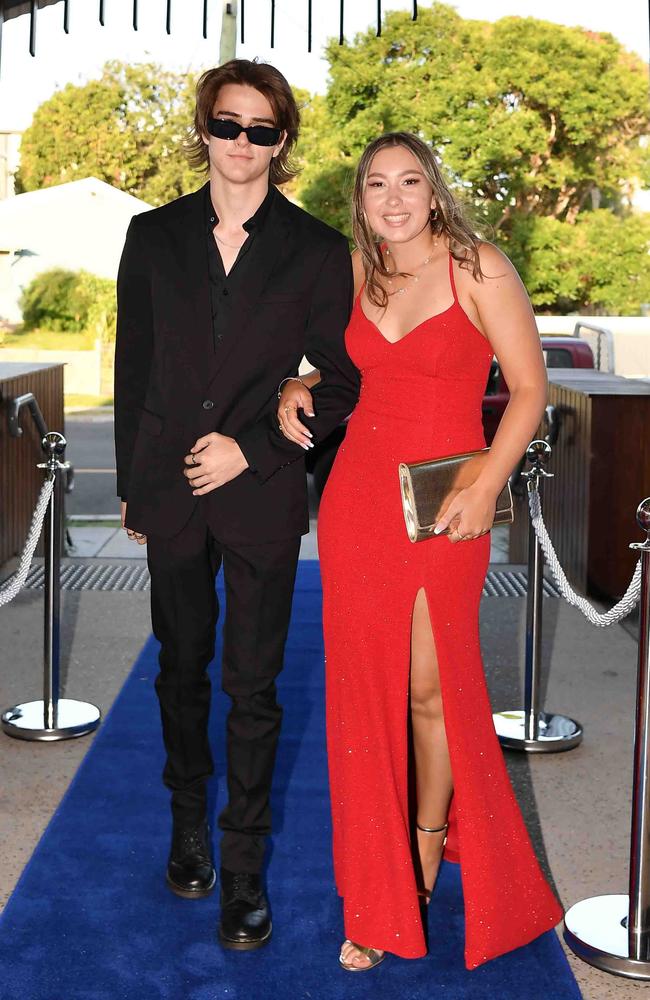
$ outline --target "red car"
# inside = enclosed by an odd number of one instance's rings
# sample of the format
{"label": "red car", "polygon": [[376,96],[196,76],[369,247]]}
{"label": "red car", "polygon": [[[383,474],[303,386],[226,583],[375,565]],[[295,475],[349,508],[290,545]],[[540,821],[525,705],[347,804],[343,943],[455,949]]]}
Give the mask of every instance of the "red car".
{"label": "red car", "polygon": [[[577,368],[594,369],[594,357],[591,347],[587,342],[571,336],[541,336],[541,342],[547,368]],[[491,444],[509,399],[509,391],[497,360],[495,358],[492,363],[482,407],[484,431],[487,445]]]}
{"label": "red car", "polygon": [[[594,368],[594,358],[591,348],[587,342],[571,336],[542,336],[541,341],[547,368]],[[493,359],[482,407],[484,431],[487,445],[491,444],[509,399],[509,391],[497,360]],[[315,446],[306,457],[307,471],[313,474],[315,488],[320,496],[324,487],[339,446],[345,435],[346,424],[342,422],[325,441]]]}

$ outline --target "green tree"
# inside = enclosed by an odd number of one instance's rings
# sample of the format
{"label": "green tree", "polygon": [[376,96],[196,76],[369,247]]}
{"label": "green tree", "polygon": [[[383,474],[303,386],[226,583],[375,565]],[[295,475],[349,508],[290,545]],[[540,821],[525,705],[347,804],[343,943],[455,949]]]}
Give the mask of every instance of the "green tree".
{"label": "green tree", "polygon": [[193,78],[165,71],[153,64],[132,65],[111,62],[106,64],[101,78],[79,86],[69,84],[40,105],[22,139],[20,167],[16,179],[18,191],[28,191],[90,176],[95,176],[156,206],[197,187],[200,179],[187,163],[182,150],[182,143],[193,115]]}
{"label": "green tree", "polygon": [[[357,36],[351,45],[329,44],[330,79],[326,98],[314,98],[306,110],[299,151],[304,167],[296,192],[307,209],[349,233],[347,214],[352,173],[364,145],[386,130],[414,131],[433,146],[456,193],[473,206],[478,220],[513,257],[532,286],[536,305],[546,308],[637,309],[649,265],[645,224],[628,213],[633,184],[648,181],[650,156],[640,139],[650,131],[647,97],[647,67],[609,34],[600,34],[529,18],[507,17],[493,24],[461,18],[452,7],[436,2],[413,22],[407,12],[388,14],[379,39],[373,29]],[[618,277],[606,278],[607,233],[636,256],[637,290],[624,289],[626,274],[619,267]],[[579,252],[589,253],[591,275],[577,276],[576,265],[564,261]]]}
{"label": "green tree", "polygon": [[550,217],[525,216],[515,220],[505,248],[521,275],[534,306],[539,311],[583,312],[589,314],[638,314],[642,303],[650,302],[650,269],[648,258],[650,247],[650,218],[642,214],[619,216],[608,210],[581,212],[574,226]]}
{"label": "green tree", "polygon": [[301,115],[301,129],[296,158],[301,173],[293,184],[294,192],[306,210],[323,219],[341,231],[348,232],[350,227],[350,207],[353,185],[354,161],[340,146],[340,138],[331,126],[329,111],[325,98],[319,95],[311,97],[303,92],[295,92],[300,99]]}
{"label": "green tree", "polygon": [[[647,158],[638,141],[649,129],[646,68],[640,58],[625,51],[613,37],[528,18],[509,17],[492,24],[461,18],[451,7],[436,2],[413,22],[407,13],[389,13],[379,39],[372,30],[358,36],[352,45],[329,44],[330,83],[323,107],[318,105],[306,119],[301,149],[308,153],[316,141],[321,151],[321,170],[327,173],[333,164],[354,166],[363,147],[384,130],[414,131],[433,144],[452,180],[483,208],[487,220],[499,230],[516,214],[548,215],[570,221],[594,203],[617,207],[626,196],[630,178],[645,173]],[[307,171],[299,193],[307,200],[310,186],[318,182],[317,172]],[[317,129],[321,139],[309,134]]]}

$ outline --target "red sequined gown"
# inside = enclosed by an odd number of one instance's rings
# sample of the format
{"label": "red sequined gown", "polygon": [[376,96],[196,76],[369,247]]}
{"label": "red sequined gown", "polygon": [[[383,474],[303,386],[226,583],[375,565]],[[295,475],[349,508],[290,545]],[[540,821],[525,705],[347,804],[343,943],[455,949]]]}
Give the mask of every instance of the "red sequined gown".
{"label": "red sequined gown", "polygon": [[389,343],[365,315],[358,297],[346,333],[347,350],[362,374],[362,390],[322,498],[318,520],[326,662],[328,744],[335,874],[338,891],[344,898],[345,936],[357,943],[416,959],[426,953],[412,859],[407,726],[411,617],[418,589],[425,588],[436,646],[454,787],[446,858],[460,861],[465,908],[465,959],[468,969],[528,942],[558,923],[563,914],[540,870],[512,790],[493,725],[479,646],[479,602],[489,559],[490,535],[453,545],[444,535],[413,545],[407,537],[400,499],[398,464],[483,448],[481,405],[492,354],[490,345],[465,314],[457,300],[451,256],[449,274],[454,302],[447,310],[424,321],[399,342]]}

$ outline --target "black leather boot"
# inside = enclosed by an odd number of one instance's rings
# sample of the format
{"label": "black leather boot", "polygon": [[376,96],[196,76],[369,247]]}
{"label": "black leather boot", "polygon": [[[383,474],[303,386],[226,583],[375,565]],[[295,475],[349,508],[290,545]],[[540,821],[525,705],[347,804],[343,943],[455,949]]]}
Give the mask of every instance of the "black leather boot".
{"label": "black leather boot", "polygon": [[212,862],[207,822],[203,821],[199,826],[181,826],[177,821],[173,824],[172,845],[166,875],[166,880],[169,887],[175,894],[184,898],[202,898],[209,895],[214,890],[216,875]]}
{"label": "black leather boot", "polygon": [[259,874],[233,873],[221,867],[221,913],[218,928],[218,934],[221,944],[226,948],[237,950],[252,950],[262,947],[271,939],[272,926],[269,906]]}

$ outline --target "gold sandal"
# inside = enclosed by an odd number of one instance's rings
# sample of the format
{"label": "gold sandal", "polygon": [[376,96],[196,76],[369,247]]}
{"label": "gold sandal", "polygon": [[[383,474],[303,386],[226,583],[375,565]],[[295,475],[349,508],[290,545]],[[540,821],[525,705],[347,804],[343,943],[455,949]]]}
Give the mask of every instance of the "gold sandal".
{"label": "gold sandal", "polygon": [[343,959],[341,953],[339,956],[339,963],[344,970],[350,972],[359,972],[368,971],[375,967],[383,961],[385,957],[385,953],[376,949],[359,945],[347,939],[344,944],[350,944],[358,951],[369,959],[370,964],[361,967],[346,963]]}
{"label": "gold sandal", "polygon": [[[431,828],[423,826],[416,821],[416,828],[422,832],[431,834],[444,832],[444,838],[442,844],[442,848],[441,857],[447,842],[448,822],[437,828]],[[418,889],[418,896],[425,900],[427,905],[428,905],[435,886],[435,881],[434,886],[430,890],[425,888]]]}

